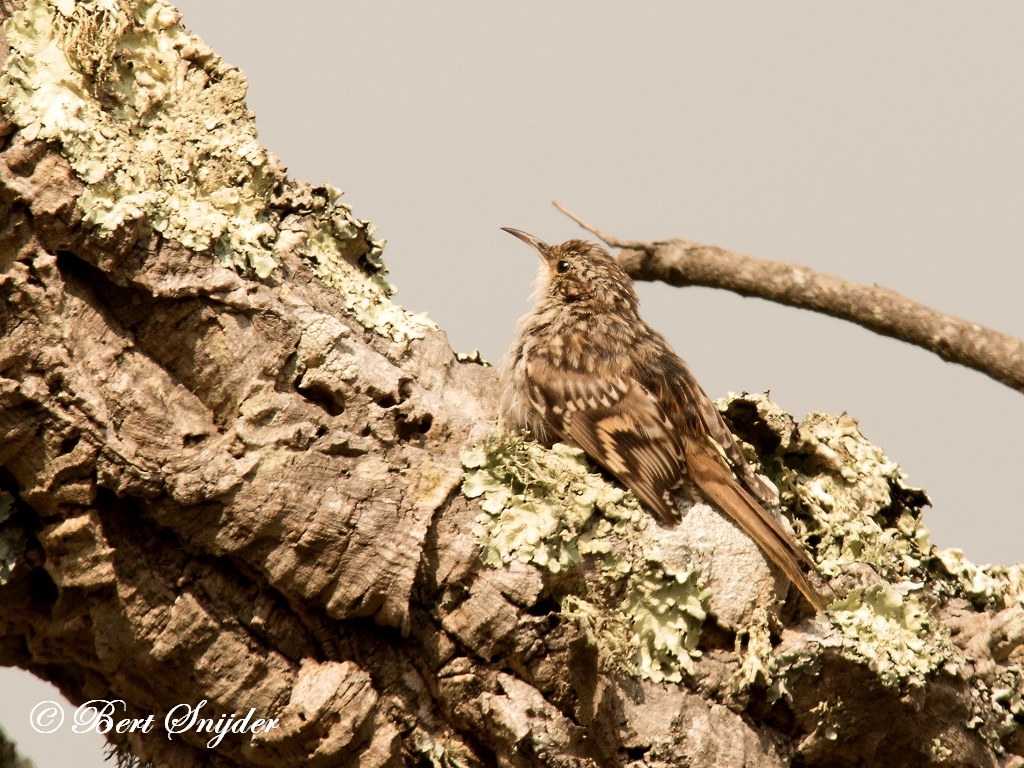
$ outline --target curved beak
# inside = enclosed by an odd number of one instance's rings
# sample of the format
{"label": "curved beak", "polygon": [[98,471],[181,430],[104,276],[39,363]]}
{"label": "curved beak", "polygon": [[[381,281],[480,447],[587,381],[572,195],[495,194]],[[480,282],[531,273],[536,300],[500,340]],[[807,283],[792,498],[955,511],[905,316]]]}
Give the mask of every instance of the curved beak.
{"label": "curved beak", "polygon": [[535,249],[542,258],[546,258],[550,247],[545,243],[539,239],[523,231],[514,228],[502,227],[503,230],[523,241]]}

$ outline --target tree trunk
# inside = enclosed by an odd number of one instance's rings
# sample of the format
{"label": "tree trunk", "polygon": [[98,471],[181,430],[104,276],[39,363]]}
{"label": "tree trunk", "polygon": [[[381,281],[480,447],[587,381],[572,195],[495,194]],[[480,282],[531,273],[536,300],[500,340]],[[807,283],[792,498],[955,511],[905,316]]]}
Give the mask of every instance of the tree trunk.
{"label": "tree trunk", "polygon": [[[154,719],[152,730],[107,734],[122,753],[159,766],[665,766],[1023,765],[1024,578],[1019,567],[980,569],[929,544],[919,516],[926,500],[846,417],[810,416],[800,426],[763,396],[741,396],[719,404],[755,464],[780,490],[780,510],[843,598],[815,617],[746,537],[714,509],[693,505],[678,529],[664,528],[568,445],[547,449],[495,430],[495,370],[453,353],[440,329],[392,304],[371,225],[353,217],[334,190],[296,182],[257,144],[242,75],[186,33],[163,0],[80,3],[29,0],[3,26],[12,53],[0,89],[4,115],[0,135],[0,664],[20,666],[57,685],[71,702],[122,700],[112,718]],[[276,727],[218,738],[187,727],[169,739],[164,720],[202,702],[202,717],[276,718]]]}

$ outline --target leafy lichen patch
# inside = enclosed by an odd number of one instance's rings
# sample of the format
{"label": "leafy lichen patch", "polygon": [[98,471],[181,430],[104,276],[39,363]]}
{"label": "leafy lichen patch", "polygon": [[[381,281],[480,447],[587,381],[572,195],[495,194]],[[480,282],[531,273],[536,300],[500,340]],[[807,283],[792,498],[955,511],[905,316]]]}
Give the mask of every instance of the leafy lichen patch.
{"label": "leafy lichen patch", "polygon": [[655,561],[631,580],[628,596],[620,610],[628,617],[635,653],[633,661],[639,676],[657,682],[680,682],[684,671],[692,676],[694,670],[692,659],[701,655],[697,648],[701,627],[706,617],[707,594],[695,569],[677,572]]}
{"label": "leafy lichen patch", "polygon": [[656,682],[679,682],[684,672],[692,674],[701,627],[705,617],[707,596],[696,569],[671,567],[662,561],[635,497],[592,470],[582,450],[559,443],[549,450],[520,436],[498,431],[489,436],[483,444],[466,449],[461,456],[466,473],[462,491],[470,498],[479,498],[482,510],[475,531],[483,562],[498,569],[516,558],[556,574],[581,563],[588,556],[594,559],[598,577],[561,597],[561,615],[592,634],[610,666]]}
{"label": "leafy lichen patch", "polygon": [[775,663],[767,610],[763,605],[755,612],[749,625],[735,636],[736,654],[741,666],[734,676],[732,684],[735,691],[743,691],[756,684],[770,685],[775,669]]}
{"label": "leafy lichen patch", "polygon": [[[837,650],[846,658],[868,667],[884,685],[896,688],[919,685],[942,669],[954,674],[968,661],[953,643],[941,609],[947,597],[966,598],[981,610],[1000,610],[1024,603],[1024,566],[975,566],[958,550],[939,550],[932,546],[921,515],[928,496],[908,485],[898,466],[865,439],[853,417],[811,414],[800,425],[765,396],[744,395],[717,402],[719,409],[729,417],[751,459],[758,462],[780,490],[781,503],[794,520],[794,527],[827,575],[864,573],[847,569],[854,563],[867,563],[880,578],[880,583],[859,586],[829,606],[827,617],[820,617],[801,643],[792,644],[784,652],[754,653],[753,635],[743,662],[741,686],[764,675],[770,679],[770,697],[786,695],[791,681],[800,676],[818,674],[823,649]],[[972,677],[977,702],[976,726],[994,746],[1024,719],[1017,711],[1024,692],[1024,675],[1012,664],[992,687]]]}
{"label": "leafy lichen patch", "polygon": [[708,595],[695,568],[677,572],[661,563],[653,560],[646,569],[638,570],[628,579],[627,596],[619,605],[611,605],[598,594],[591,595],[591,600],[572,594],[562,597],[560,614],[563,620],[574,622],[592,636],[604,656],[607,665],[633,676],[657,682],[682,682],[683,674],[694,675],[693,659],[701,655],[697,648],[703,623],[706,617]]}
{"label": "leafy lichen patch", "polygon": [[899,467],[863,436],[855,419],[847,415],[834,416],[812,412],[799,427],[792,454],[775,463],[778,473],[773,479],[780,490],[782,504],[794,511],[798,530],[805,539],[817,538],[816,557],[823,574],[837,576],[843,565],[857,562],[870,563],[886,580],[901,581],[920,571],[922,563],[931,553],[928,532],[921,521],[919,508],[899,504],[894,493],[911,494],[920,492],[907,486]]}
{"label": "leafy lichen patch", "polygon": [[935,559],[940,573],[945,576],[951,592],[955,594],[961,594],[977,605],[993,607],[998,610],[1017,604],[1024,606],[1024,564],[1006,566],[990,565],[978,566],[966,559],[962,551],[955,548],[935,551]]}
{"label": "leafy lichen patch", "polygon": [[156,230],[198,251],[213,246],[223,261],[253,268],[262,277],[276,264],[268,245],[273,232],[265,217],[273,174],[267,152],[258,144],[253,116],[245,107],[246,78],[181,28],[178,11],[162,0],[140,0],[132,5],[89,0],[54,5],[43,0],[28,0],[23,11],[14,14],[4,26],[13,52],[6,73],[0,80],[0,97],[27,139],[55,140],[87,187],[79,202],[88,223],[109,234],[126,221],[148,217]]}
{"label": "leafy lichen patch", "polygon": [[[695,569],[671,570],[659,558],[657,542],[633,497],[592,471],[581,450],[558,444],[551,451],[518,437],[496,433],[488,442],[463,453],[467,472],[463,491],[470,497],[482,497],[477,535],[484,562],[497,568],[516,558],[559,573],[592,554],[599,561],[602,580],[623,579],[618,601],[605,602],[607,591],[592,587],[564,604],[563,615],[588,625],[618,657],[623,669],[649,679],[674,681],[690,670],[708,598]],[[916,595],[927,581],[933,551],[919,513],[925,495],[906,485],[898,466],[865,439],[852,417],[813,414],[800,425],[772,411],[778,408],[765,398],[754,399],[770,419],[770,429],[780,430],[772,453],[757,458],[780,490],[782,506],[792,514],[798,534],[815,554],[825,574],[836,574],[851,563],[869,563],[884,582],[855,590],[832,606],[817,645],[838,648],[843,655],[872,669],[885,685],[913,684],[946,663],[953,653],[948,630]],[[766,621],[741,631],[747,646],[737,650],[741,665],[737,681],[741,688],[762,680],[769,685],[795,668],[796,660],[776,663]],[[617,620],[597,622],[594,611]],[[621,656],[626,645],[632,649],[629,659]]]}
{"label": "leafy lichen patch", "polygon": [[[409,313],[389,300],[396,289],[385,280],[381,271],[367,272],[352,264],[346,258],[339,244],[339,233],[336,226],[324,224],[317,227],[307,240],[305,250],[315,274],[326,283],[338,289],[343,296],[347,307],[361,324],[382,335],[389,336],[396,341],[404,341],[413,338],[422,338],[425,331],[438,328],[426,315]],[[347,235],[352,230],[344,229],[341,234]]]}
{"label": "leafy lichen patch", "polygon": [[479,506],[485,511],[478,519],[475,531],[484,563],[498,568],[514,559],[533,563],[556,573],[580,562],[582,554],[611,552],[608,535],[613,529],[613,522],[638,521],[640,514],[639,506],[632,494],[609,483],[592,471],[583,450],[559,443],[549,450],[522,437],[495,431],[482,445],[469,448],[462,453],[462,461],[467,470],[462,491],[469,498],[484,497]]}
{"label": "leafy lichen patch", "polygon": [[345,294],[349,308],[364,326],[398,340],[422,337],[425,330],[436,327],[426,318],[409,314],[389,300],[393,290],[380,276],[383,241],[372,240],[373,225],[353,217],[348,206],[337,203],[338,191],[325,185],[326,198],[302,205],[301,185],[286,181],[284,171],[257,140],[256,120],[244,101],[248,83],[242,73],[181,27],[180,14],[165,0],[26,0],[25,6],[6,21],[3,28],[12,51],[0,81],[0,105],[27,140],[41,139],[57,143],[86,188],[78,201],[85,223],[106,237],[130,221],[144,220],[156,231],[196,251],[212,250],[224,264],[254,271],[262,280],[280,263],[281,213],[273,205],[287,200],[315,222],[313,240],[305,251],[319,277]]}
{"label": "leafy lichen patch", "polygon": [[[824,575],[835,576],[852,563],[867,563],[883,579],[881,583],[853,589],[844,599],[831,603],[828,612],[830,626],[817,641],[819,645],[839,648],[846,657],[869,666],[886,686],[918,682],[950,659],[953,653],[949,631],[917,595],[929,582],[928,564],[935,553],[921,519],[921,506],[927,501],[924,493],[907,485],[901,469],[863,436],[855,419],[845,414],[838,416],[813,413],[798,425],[765,396],[747,395],[718,403],[727,415],[739,400],[745,409],[755,406],[760,429],[774,432],[773,452],[758,458],[780,490],[780,504],[791,512],[797,534],[808,545]],[[775,670],[785,672],[785,664]]]}
{"label": "leafy lichen patch", "polygon": [[890,585],[884,583],[852,590],[846,598],[831,605],[829,611],[832,622],[840,631],[845,653],[867,665],[884,685],[897,686],[903,683],[921,685],[929,674],[947,663],[954,654],[948,630],[938,622],[914,595],[904,596]]}

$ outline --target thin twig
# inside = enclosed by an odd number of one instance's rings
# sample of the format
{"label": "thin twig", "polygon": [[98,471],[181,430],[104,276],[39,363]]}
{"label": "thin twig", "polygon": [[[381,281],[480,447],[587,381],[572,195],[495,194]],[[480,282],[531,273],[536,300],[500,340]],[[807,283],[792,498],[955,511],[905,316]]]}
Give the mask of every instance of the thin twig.
{"label": "thin twig", "polygon": [[1024,341],[977,324],[937,311],[883,287],[864,285],[825,274],[800,265],[759,259],[712,246],[676,239],[649,242],[625,241],[609,236],[590,226],[556,202],[561,211],[609,245],[622,249],[618,258],[625,270],[636,280],[662,281],[675,286],[696,285],[722,289],[820,313],[852,322],[875,332],[930,350],[941,358],[976,370],[1024,394]]}
{"label": "thin twig", "polygon": [[623,241],[606,234],[586,223],[560,203],[556,201],[552,201],[553,205],[561,212],[570,218],[583,228],[590,232],[607,244],[613,247],[624,249],[643,249],[646,244],[638,241]]}

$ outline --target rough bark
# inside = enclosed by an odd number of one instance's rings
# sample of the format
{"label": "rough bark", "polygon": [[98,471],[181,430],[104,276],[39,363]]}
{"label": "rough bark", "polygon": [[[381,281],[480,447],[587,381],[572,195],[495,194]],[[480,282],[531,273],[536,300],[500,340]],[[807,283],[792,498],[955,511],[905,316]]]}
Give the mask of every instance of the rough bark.
{"label": "rough bark", "polygon": [[[845,599],[813,618],[750,541],[712,508],[693,506],[680,529],[664,529],[569,447],[546,450],[494,431],[494,369],[454,355],[441,331],[391,305],[378,278],[378,246],[331,191],[295,182],[242,136],[251,165],[224,174],[255,202],[204,242],[189,224],[168,223],[163,196],[112,219],[128,190],[107,187],[76,138],[52,137],[8,103],[0,149],[0,664],[20,666],[57,685],[72,702],[122,699],[129,717],[162,719],[175,705],[206,700],[209,712],[280,718],[280,728],[250,737],[230,736],[211,749],[206,734],[109,734],[118,749],[159,766],[763,766],[946,765],[1021,766],[1024,577],[1019,568],[983,570],[930,546],[919,516],[926,500],[846,417],[812,416],[799,425],[762,396],[720,404],[751,458],[780,488],[781,511]],[[80,47],[73,58],[105,111],[125,102],[100,98],[133,77],[81,45],[90,33],[116,43],[148,24],[141,1],[133,17],[78,27],[53,39]],[[240,82],[212,53],[181,39],[175,83],[206,98]],[[251,118],[238,97],[205,124],[246,128]],[[193,163],[171,181],[184,199],[197,200]],[[29,0],[42,25],[62,12],[40,0]],[[84,3],[79,24],[109,12]],[[248,216],[260,226],[259,241],[243,238]],[[204,154],[200,170],[236,161]]]}
{"label": "rough bark", "polygon": [[713,246],[675,238],[650,242],[620,240],[588,225],[556,201],[557,208],[608,244],[621,249],[618,256],[625,270],[636,280],[659,281],[675,286],[700,286],[721,289],[827,315],[857,324],[879,334],[912,344],[932,352],[944,360],[976,370],[1024,394],[1024,341],[978,324],[940,312],[879,285],[868,286],[819,272],[802,265],[760,259]]}

